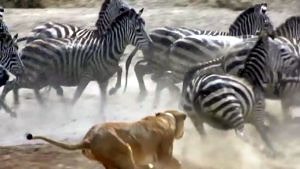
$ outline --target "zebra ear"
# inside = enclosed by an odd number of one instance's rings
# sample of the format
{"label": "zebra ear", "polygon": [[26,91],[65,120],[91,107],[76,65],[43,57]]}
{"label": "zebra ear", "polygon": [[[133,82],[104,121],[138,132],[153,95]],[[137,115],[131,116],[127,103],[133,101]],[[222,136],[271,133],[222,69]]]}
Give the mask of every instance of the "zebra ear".
{"label": "zebra ear", "polygon": [[13,36],[13,40],[16,41],[18,38],[18,33]]}
{"label": "zebra ear", "polygon": [[265,3],[264,2],[261,6],[261,13],[265,14],[267,11],[267,4]]}
{"label": "zebra ear", "polygon": [[143,12],[144,8],[142,8],[143,9],[140,9],[138,14],[140,17]]}

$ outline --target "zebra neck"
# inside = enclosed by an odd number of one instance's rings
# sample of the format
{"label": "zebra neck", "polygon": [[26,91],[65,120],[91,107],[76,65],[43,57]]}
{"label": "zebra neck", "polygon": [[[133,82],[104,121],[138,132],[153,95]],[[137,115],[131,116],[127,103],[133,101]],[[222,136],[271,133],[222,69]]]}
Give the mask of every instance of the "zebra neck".
{"label": "zebra neck", "polygon": [[244,70],[243,74],[240,76],[246,79],[254,88],[256,88],[260,89],[264,91],[269,85],[270,84],[270,80],[268,79],[267,78],[266,72],[262,73],[260,72],[256,72],[251,69],[252,70]]}
{"label": "zebra neck", "polygon": [[113,60],[118,62],[124,51],[126,47],[129,43],[127,36],[128,33],[127,32],[126,27],[128,26],[123,25],[119,25],[117,26],[112,28],[108,30],[108,31],[103,37],[101,45],[102,45],[100,51],[102,53],[101,56],[107,56],[111,58]]}
{"label": "zebra neck", "polygon": [[95,25],[97,28],[97,29],[101,35],[107,28],[108,28],[110,23],[109,24],[109,20],[107,14],[103,13],[105,12],[100,12],[99,15],[98,20],[97,20]]}

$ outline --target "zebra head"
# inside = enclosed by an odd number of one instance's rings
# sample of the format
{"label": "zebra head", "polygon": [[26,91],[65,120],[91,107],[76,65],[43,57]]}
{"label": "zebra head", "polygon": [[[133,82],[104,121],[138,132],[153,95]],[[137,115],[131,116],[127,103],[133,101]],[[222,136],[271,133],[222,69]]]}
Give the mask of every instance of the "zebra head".
{"label": "zebra head", "polygon": [[124,12],[132,8],[128,5],[128,4],[121,0],[105,0],[102,5],[101,9],[99,13],[98,19],[96,23],[96,27],[102,31],[105,31],[106,29],[111,23],[115,18]]}
{"label": "zebra head", "polygon": [[14,35],[14,37],[7,33],[0,33],[0,64],[4,66],[7,69],[13,74],[16,76],[23,74],[24,70],[24,66],[20,58],[18,51],[18,47],[17,42],[18,34]]}
{"label": "zebra head", "polygon": [[260,3],[262,4],[257,4],[247,9],[238,16],[237,18],[229,28],[229,35],[235,36],[248,35],[257,35],[263,28],[264,30],[267,23],[268,32],[272,32],[274,28],[269,18],[266,13],[267,11],[267,4],[265,3]]}
{"label": "zebra head", "polygon": [[138,12],[140,13],[136,13],[134,9],[131,9],[129,12],[129,18],[128,29],[129,27],[127,34],[128,32],[128,39],[131,44],[135,46],[139,49],[144,50],[148,50],[150,46],[152,43],[152,41],[145,29],[145,22],[141,15],[143,12],[143,8]]}

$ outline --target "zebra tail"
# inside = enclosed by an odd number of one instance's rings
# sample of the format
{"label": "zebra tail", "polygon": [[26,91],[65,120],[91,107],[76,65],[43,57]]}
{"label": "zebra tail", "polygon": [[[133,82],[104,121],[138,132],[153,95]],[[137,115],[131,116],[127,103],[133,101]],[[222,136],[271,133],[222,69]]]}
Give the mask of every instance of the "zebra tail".
{"label": "zebra tail", "polygon": [[127,87],[128,75],[129,67],[131,63],[133,57],[136,53],[138,50],[137,46],[130,54],[127,59],[126,62],[125,78],[125,84],[123,93],[124,92],[125,93]]}

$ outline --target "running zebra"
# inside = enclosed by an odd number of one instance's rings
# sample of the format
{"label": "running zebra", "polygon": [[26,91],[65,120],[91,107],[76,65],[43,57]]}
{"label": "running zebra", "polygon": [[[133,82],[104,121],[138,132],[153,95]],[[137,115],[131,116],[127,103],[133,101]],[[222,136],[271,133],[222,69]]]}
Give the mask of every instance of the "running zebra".
{"label": "running zebra", "polygon": [[[276,28],[274,42],[278,45],[279,49],[279,53],[285,62],[282,64],[289,65],[289,70],[280,79],[278,83],[273,86],[270,90],[265,93],[266,98],[273,99],[281,99],[282,113],[283,111],[284,121],[288,122],[292,118],[290,114],[289,108],[293,105],[297,106],[299,103],[296,98],[298,98],[299,94],[300,87],[299,82],[300,76],[298,72],[299,67],[300,49],[300,43],[296,41],[299,39],[300,35],[296,30],[300,30],[300,17],[293,16],[285,20],[283,24]],[[215,67],[213,68],[218,70],[216,71],[221,74],[226,73],[233,75],[237,75],[240,70],[244,68],[244,63],[246,59],[249,52],[247,48],[246,49],[235,51],[216,59],[211,60],[207,62],[201,63],[199,66],[199,70],[207,71],[211,67]],[[212,70],[213,73],[215,70]],[[287,73],[292,72],[294,73]]]}
{"label": "running zebra", "polygon": [[[16,87],[22,88],[20,87],[32,88],[37,91],[42,87],[46,85],[57,86],[77,86],[77,88],[72,102],[74,105],[90,81],[96,80],[99,85],[101,93],[101,111],[103,111],[106,100],[106,90],[108,81],[118,69],[119,62],[127,45],[131,44],[143,50],[148,49],[151,41],[144,28],[145,23],[141,16],[143,9],[137,14],[134,9],[130,9],[120,15],[112,23],[110,28],[102,35],[95,34],[88,39],[84,38],[66,39],[52,39],[36,40],[29,44],[23,49],[22,58],[25,68],[27,78],[15,82]],[[6,85],[4,91],[3,90],[4,95],[13,88],[13,85]]]}
{"label": "running zebra", "polygon": [[[130,9],[130,7],[126,3],[121,0],[105,0],[102,5],[98,18],[95,24],[98,29],[80,29],[72,25],[55,23],[51,22],[45,24],[37,27],[32,31],[36,33],[32,36],[17,39],[20,41],[27,40],[27,43],[37,39],[54,38],[74,38],[79,37],[88,39],[95,34],[102,35],[109,26],[112,21],[123,12]],[[117,73],[117,80],[115,86],[111,89],[110,89],[109,93],[112,94],[116,93],[121,86],[121,81],[122,69],[123,68],[119,67]],[[19,105],[19,98],[18,91],[16,88],[14,91],[14,103]],[[63,95],[63,89],[59,86],[55,86],[56,93],[61,96]],[[36,96],[40,99],[39,95],[36,91]],[[2,97],[6,97],[3,94]]]}
{"label": "running zebra", "polygon": [[[67,24],[63,24],[55,22],[49,22],[42,25],[40,25],[36,27],[31,31],[33,35],[25,37],[18,39],[18,43],[19,42],[27,40],[26,44],[36,39],[53,38],[68,38],[80,36],[90,36],[91,33],[95,33],[93,29],[84,29],[73,25]],[[105,0],[103,3],[99,13],[97,22],[95,24],[97,30],[99,30],[98,34],[102,34],[114,19],[123,12],[131,8],[130,7],[130,6],[122,0]]]}
{"label": "running zebra", "polygon": [[[230,27],[228,33],[224,32],[213,31],[209,31],[197,30],[185,28],[177,28],[167,27],[157,28],[150,32],[150,36],[153,41],[153,48],[150,53],[143,51],[144,59],[137,62],[134,68],[135,73],[139,84],[140,92],[140,98],[144,98],[147,92],[143,77],[147,74],[154,74],[151,79],[155,79],[163,74],[165,70],[165,63],[167,60],[170,48],[173,43],[177,40],[184,37],[192,35],[223,35],[221,36],[230,35],[234,36],[249,35],[255,35],[262,29],[262,25],[266,22],[270,21],[269,17],[266,15],[267,7],[266,2],[261,4],[257,4],[249,8],[240,14]],[[138,49],[135,49],[128,58],[126,62],[126,76],[133,56],[134,56]],[[127,79],[126,77],[125,88],[126,89]]]}
{"label": "running zebra", "polygon": [[[7,80],[7,70],[11,72],[13,74],[18,78],[19,78],[23,75],[24,71],[23,63],[22,62],[19,56],[18,50],[17,39],[18,35],[17,34],[13,37],[8,33],[0,33],[0,63],[1,67],[0,72],[1,72],[0,81],[1,85],[2,85],[6,84]],[[16,113],[9,109],[7,105],[4,103],[2,99],[0,99],[0,105],[4,107],[5,111],[9,113],[12,117],[16,117]]]}
{"label": "running zebra", "polygon": [[224,130],[235,129],[237,135],[247,140],[244,133],[244,129],[245,123],[249,123],[255,126],[260,135],[274,156],[275,151],[266,132],[266,127],[264,124],[264,118],[266,114],[265,107],[265,100],[263,92],[268,86],[276,82],[277,72],[285,72],[287,67],[282,64],[284,61],[278,54],[275,58],[269,55],[271,39],[266,36],[261,35],[259,39],[247,58],[245,62],[245,68],[239,72],[238,77],[229,75],[221,75],[203,72],[197,72],[198,68],[193,68],[185,74],[182,91],[182,97],[181,104],[184,110],[188,113],[197,129],[200,134],[205,134],[203,123],[207,123],[211,126],[215,128]]}
{"label": "running zebra", "polygon": [[[291,121],[293,117],[292,117],[290,109],[291,106],[297,106],[299,105],[299,101],[298,99],[300,95],[299,91],[300,89],[300,75],[299,71],[297,71],[290,74],[286,74],[282,76],[278,84],[276,84],[274,91],[270,94],[270,97],[274,96],[273,99],[281,99],[282,112],[283,112],[285,122]],[[291,17],[290,17],[282,24],[277,28],[275,33],[276,35],[282,37],[279,39],[283,42],[287,42],[287,44],[289,44],[290,49],[295,53],[298,59],[300,59],[300,16],[293,16]]]}

